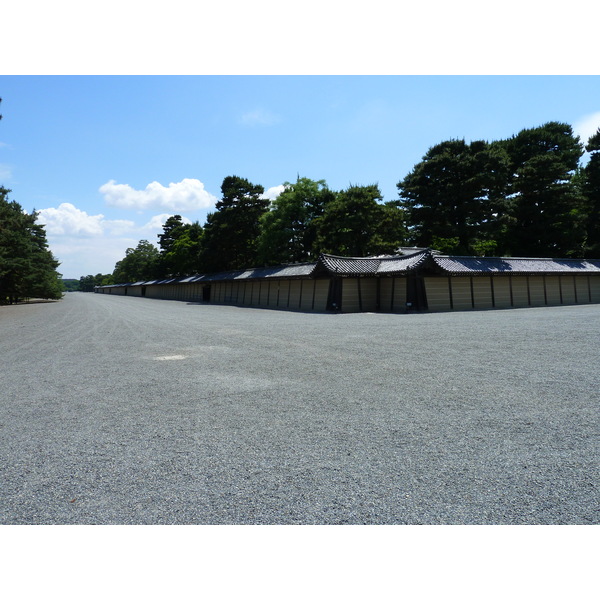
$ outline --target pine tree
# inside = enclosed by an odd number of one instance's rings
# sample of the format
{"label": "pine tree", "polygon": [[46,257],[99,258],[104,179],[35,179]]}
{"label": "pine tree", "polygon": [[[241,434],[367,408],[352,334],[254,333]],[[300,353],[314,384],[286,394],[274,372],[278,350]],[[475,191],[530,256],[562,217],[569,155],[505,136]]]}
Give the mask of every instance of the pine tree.
{"label": "pine tree", "polygon": [[511,159],[511,175],[508,198],[509,210],[512,220],[508,233],[508,251],[511,255],[562,257],[580,255],[584,244],[585,201],[577,186],[572,185],[572,179],[584,149],[568,123],[550,122],[542,126],[523,130],[502,143]]}
{"label": "pine tree", "polygon": [[222,200],[217,203],[215,212],[208,215],[204,230],[200,261],[202,270],[206,272],[226,271],[246,268],[257,265],[257,242],[260,231],[260,218],[268,210],[269,200],[262,197],[264,190],[263,186],[252,184],[248,180],[235,176],[227,176],[223,181],[221,188]]}
{"label": "pine tree", "polygon": [[593,136],[589,138],[586,149],[591,154],[588,164],[582,169],[583,181],[583,191],[586,201],[586,219],[585,223],[586,235],[587,256],[595,258],[600,258],[600,127]]}
{"label": "pine tree", "polygon": [[401,199],[401,204],[405,209],[411,243],[419,246],[430,247],[457,254],[471,254],[484,246],[493,247],[497,245],[500,232],[494,225],[499,224],[498,216],[504,212],[503,201],[508,175],[508,157],[503,149],[483,141],[475,141],[468,144],[463,140],[449,140],[433,146],[407,176],[397,184]]}
{"label": "pine tree", "polygon": [[48,247],[44,226],[37,223],[37,212],[27,214],[17,202],[8,200],[9,190],[0,186],[0,303],[12,303],[22,299],[35,297],[49,299],[60,299],[62,295],[61,275],[57,271],[59,264]]}
{"label": "pine tree", "polygon": [[160,267],[161,277],[190,275],[197,272],[203,231],[199,223],[184,224],[181,215],[175,215],[168,218],[163,227],[163,233],[158,235],[160,249]]}

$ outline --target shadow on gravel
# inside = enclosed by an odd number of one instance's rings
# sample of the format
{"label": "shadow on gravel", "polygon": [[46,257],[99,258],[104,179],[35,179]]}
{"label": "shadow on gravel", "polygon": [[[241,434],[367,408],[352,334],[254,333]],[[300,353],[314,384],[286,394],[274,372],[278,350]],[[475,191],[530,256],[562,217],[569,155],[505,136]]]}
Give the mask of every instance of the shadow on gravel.
{"label": "shadow on gravel", "polygon": [[0,304],[0,307],[18,306],[34,304],[47,303],[56,303],[61,301],[59,300],[37,299],[31,299],[27,300],[21,301],[11,304]]}

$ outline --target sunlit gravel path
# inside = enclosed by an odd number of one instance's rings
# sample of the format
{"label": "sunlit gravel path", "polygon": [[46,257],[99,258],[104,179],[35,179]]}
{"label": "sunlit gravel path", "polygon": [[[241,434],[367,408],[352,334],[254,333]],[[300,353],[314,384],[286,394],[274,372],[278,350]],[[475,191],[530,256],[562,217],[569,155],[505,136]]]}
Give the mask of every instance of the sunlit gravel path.
{"label": "sunlit gravel path", "polygon": [[71,292],[61,302],[0,307],[0,524],[587,524],[600,523],[598,429],[600,389],[600,305],[438,314],[310,314]]}

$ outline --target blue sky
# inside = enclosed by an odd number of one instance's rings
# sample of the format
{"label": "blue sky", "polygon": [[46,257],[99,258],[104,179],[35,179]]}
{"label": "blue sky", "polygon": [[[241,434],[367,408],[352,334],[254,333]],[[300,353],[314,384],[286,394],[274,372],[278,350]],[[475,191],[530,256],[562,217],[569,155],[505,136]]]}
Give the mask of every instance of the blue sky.
{"label": "blue sky", "polygon": [[59,270],[67,279],[89,274],[112,272],[115,263],[142,238],[155,242],[166,217],[177,213],[192,221],[205,219],[219,197],[221,181],[228,175],[238,175],[263,186],[271,198],[285,181],[295,181],[297,175],[326,180],[331,189],[343,189],[349,185],[378,183],[386,201],[397,198],[396,184],[414,167],[431,145],[450,138],[494,140],[509,137],[521,129],[557,119],[569,123],[584,137],[600,126],[600,76],[209,76],[26,76],[0,75],[0,113],[0,183],[12,190],[11,197],[28,210],[40,210],[52,251],[62,263]]}

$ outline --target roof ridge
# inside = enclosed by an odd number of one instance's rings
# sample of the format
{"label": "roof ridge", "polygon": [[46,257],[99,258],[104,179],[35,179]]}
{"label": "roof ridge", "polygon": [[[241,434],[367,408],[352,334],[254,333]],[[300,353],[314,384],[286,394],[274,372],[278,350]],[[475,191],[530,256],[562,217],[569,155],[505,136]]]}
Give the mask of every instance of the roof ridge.
{"label": "roof ridge", "polygon": [[484,256],[462,255],[432,255],[436,258],[462,259],[481,260],[517,260],[540,261],[581,261],[598,260],[600,259],[586,258],[579,258],[567,257],[563,258],[559,257],[527,257],[519,256],[521,257],[499,256]]}

